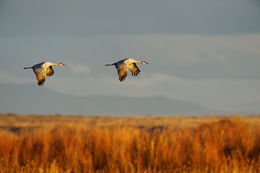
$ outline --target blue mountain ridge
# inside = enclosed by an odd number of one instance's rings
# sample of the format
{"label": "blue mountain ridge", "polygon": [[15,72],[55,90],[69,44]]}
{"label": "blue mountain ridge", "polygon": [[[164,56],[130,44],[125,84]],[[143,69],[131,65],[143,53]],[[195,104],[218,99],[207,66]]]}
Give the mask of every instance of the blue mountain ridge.
{"label": "blue mountain ridge", "polygon": [[9,113],[34,114],[56,114],[79,115],[181,115],[179,114],[188,115],[199,115],[214,114],[218,111],[211,110],[197,104],[190,102],[170,99],[162,96],[129,98],[130,97],[114,96],[94,96],[78,97],[57,92],[47,88],[48,87],[40,87],[36,85],[20,84],[0,84],[0,113]]}

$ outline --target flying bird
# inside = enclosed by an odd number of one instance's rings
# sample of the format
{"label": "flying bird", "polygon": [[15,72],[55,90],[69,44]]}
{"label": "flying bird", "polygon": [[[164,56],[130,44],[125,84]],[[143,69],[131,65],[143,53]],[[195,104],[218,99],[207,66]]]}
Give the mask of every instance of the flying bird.
{"label": "flying bird", "polygon": [[105,64],[105,66],[113,66],[113,64],[118,71],[119,81],[124,81],[128,74],[128,69],[130,70],[133,76],[137,76],[140,72],[140,70],[137,65],[137,63],[144,64],[149,64],[145,61],[138,61],[131,58],[128,58],[124,59],[112,64]]}
{"label": "flying bird", "polygon": [[63,66],[66,64],[60,63],[56,64],[51,62],[41,62],[43,63],[36,64],[30,67],[24,67],[24,69],[33,69],[34,72],[36,76],[37,82],[38,80],[38,85],[41,86],[44,84],[46,77],[47,76],[52,76],[54,74],[54,70],[53,66]]}

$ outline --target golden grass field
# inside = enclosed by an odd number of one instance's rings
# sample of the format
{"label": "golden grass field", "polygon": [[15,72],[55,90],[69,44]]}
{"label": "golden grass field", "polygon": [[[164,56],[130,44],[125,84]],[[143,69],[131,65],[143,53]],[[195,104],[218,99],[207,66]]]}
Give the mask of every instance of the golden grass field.
{"label": "golden grass field", "polygon": [[145,172],[149,173],[162,172],[195,173],[199,172],[206,173],[255,173],[260,172],[260,116],[241,116],[237,115],[229,116],[128,116],[124,117],[100,116],[75,116],[53,115],[28,115],[0,114],[0,173],[10,173],[14,172],[29,173],[38,172],[36,173],[81,172],[126,173]]}

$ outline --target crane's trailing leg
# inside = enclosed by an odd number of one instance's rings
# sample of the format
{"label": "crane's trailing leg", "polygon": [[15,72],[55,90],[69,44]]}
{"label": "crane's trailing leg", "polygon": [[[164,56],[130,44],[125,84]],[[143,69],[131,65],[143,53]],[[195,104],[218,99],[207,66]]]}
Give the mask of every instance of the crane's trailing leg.
{"label": "crane's trailing leg", "polygon": [[32,67],[24,67],[24,69],[32,69]]}

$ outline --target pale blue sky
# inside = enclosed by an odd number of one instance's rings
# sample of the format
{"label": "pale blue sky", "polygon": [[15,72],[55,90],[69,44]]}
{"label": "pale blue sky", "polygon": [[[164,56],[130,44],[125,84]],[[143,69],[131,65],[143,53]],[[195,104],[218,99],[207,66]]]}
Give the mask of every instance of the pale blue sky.
{"label": "pale blue sky", "polygon": [[[194,102],[207,108],[225,112],[237,113],[260,113],[260,18],[260,0],[220,0],[216,1],[206,0],[133,0],[129,1],[115,0],[106,1],[96,0],[43,0],[0,0],[0,84],[15,84],[19,90],[19,84],[35,84],[35,78],[32,72],[25,71],[21,68],[43,61],[63,62],[69,65],[65,68],[56,68],[55,77],[48,78],[44,87],[60,93],[76,96],[90,96],[101,95],[137,97],[163,96],[171,99]],[[105,63],[111,63],[126,57],[131,57],[150,62],[150,65],[140,65],[142,73],[138,78],[128,77],[124,83],[118,83],[116,69],[104,67]],[[19,108],[13,105],[14,112],[19,112]],[[0,104],[5,100],[0,98]]]}

